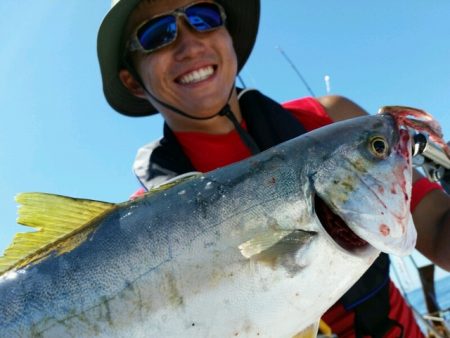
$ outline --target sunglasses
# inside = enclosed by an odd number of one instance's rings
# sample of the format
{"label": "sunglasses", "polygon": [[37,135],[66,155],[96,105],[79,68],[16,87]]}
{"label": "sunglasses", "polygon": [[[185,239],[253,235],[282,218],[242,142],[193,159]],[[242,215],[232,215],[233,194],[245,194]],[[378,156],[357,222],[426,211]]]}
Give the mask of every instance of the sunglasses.
{"label": "sunglasses", "polygon": [[166,46],[172,43],[176,40],[178,31],[177,26],[177,18],[180,16],[184,17],[190,26],[198,32],[209,32],[224,26],[226,17],[223,7],[216,3],[208,2],[196,2],[185,7],[179,8],[171,12],[155,17],[143,22],[135,31],[130,40],[128,46],[128,51],[140,51],[148,54]]}

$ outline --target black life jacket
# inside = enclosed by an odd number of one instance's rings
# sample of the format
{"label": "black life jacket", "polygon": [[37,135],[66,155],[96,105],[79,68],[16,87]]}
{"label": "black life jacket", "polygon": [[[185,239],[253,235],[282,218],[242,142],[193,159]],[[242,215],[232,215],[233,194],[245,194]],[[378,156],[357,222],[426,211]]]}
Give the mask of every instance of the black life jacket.
{"label": "black life jacket", "polygon": [[[380,338],[394,326],[401,326],[398,323],[388,318],[389,310],[389,257],[385,254],[381,254],[369,269],[358,281],[341,299],[346,310],[353,310],[355,314],[355,333],[357,338],[365,335],[369,335],[375,338]],[[247,90],[239,94],[239,103],[243,117],[247,125],[248,132],[260,149],[264,150],[305,133],[306,130],[296,118],[279,104],[255,90]],[[150,180],[164,173],[180,174],[196,170],[195,169],[170,129],[165,123],[164,128],[164,136],[152,150],[146,178]]]}

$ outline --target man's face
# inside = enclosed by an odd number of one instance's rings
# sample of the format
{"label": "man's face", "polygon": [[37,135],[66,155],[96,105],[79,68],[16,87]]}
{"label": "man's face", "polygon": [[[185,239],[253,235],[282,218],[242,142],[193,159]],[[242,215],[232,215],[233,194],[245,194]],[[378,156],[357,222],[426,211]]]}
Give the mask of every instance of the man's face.
{"label": "man's face", "polygon": [[[177,108],[184,112],[198,117],[209,116],[218,112],[227,101],[230,90],[233,85],[237,71],[237,60],[230,35],[227,30],[223,27],[210,32],[198,32],[191,28],[184,18],[178,18],[178,36],[174,42],[156,51],[146,54],[138,51],[133,53],[134,64],[146,87],[156,98]],[[142,1],[130,16],[129,22],[133,30],[145,20],[187,5],[193,2],[192,0],[157,0],[155,1]],[[153,105],[167,115],[172,113],[149,98]]]}

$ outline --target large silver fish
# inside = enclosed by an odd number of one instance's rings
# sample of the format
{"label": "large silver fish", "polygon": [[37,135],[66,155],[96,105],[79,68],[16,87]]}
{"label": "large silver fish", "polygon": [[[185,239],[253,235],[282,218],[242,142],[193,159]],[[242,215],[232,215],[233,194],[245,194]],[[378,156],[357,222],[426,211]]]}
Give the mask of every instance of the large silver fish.
{"label": "large silver fish", "polygon": [[21,206],[19,222],[41,229],[36,233],[19,235],[0,262],[3,273],[0,277],[0,335],[6,337],[94,337],[291,337],[317,322],[321,315],[365,272],[381,251],[402,255],[408,254],[415,246],[416,233],[409,210],[411,183],[411,148],[408,132],[399,128],[391,115],[362,117],[334,124],[306,134],[243,161],[203,175],[199,174],[162,187],[137,200],[117,205],[42,194],[24,194],[17,196]]}

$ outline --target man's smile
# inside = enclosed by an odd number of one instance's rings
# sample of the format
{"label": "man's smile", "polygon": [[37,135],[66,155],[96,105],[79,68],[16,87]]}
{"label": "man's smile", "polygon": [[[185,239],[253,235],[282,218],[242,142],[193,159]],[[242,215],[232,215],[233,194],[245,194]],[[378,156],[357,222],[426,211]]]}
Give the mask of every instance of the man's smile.
{"label": "man's smile", "polygon": [[213,75],[215,71],[215,67],[211,65],[203,67],[188,72],[178,77],[177,77],[175,81],[180,84],[186,85],[191,84],[197,83],[205,80],[209,78]]}

